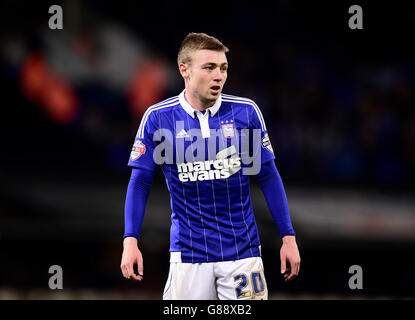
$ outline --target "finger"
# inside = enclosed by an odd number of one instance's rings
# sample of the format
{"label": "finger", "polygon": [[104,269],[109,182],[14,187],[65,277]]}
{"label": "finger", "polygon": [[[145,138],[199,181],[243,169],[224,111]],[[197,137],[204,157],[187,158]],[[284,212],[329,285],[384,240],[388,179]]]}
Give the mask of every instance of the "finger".
{"label": "finger", "polygon": [[134,272],[134,264],[135,263],[131,262],[127,264],[126,263],[127,277],[129,279],[134,278],[135,273]]}
{"label": "finger", "polygon": [[297,276],[298,275],[294,273],[292,274],[291,274],[287,280],[288,281],[290,281],[296,278]]}
{"label": "finger", "polygon": [[125,265],[123,265],[122,268],[122,272],[124,277],[127,279],[129,278],[129,275],[127,269]]}
{"label": "finger", "polygon": [[129,266],[129,275],[128,279],[133,280],[141,281],[142,279],[142,277],[141,276],[136,274],[134,268],[135,263],[131,263]]}
{"label": "finger", "polygon": [[289,267],[287,267],[285,273],[283,274],[284,278],[285,281],[291,273],[291,268]]}
{"label": "finger", "polygon": [[284,274],[285,273],[287,268],[286,267],[286,257],[284,256],[285,257],[281,257],[281,274]]}
{"label": "finger", "polygon": [[134,273],[130,274],[130,275],[128,279],[133,280],[140,281],[142,280],[142,276],[138,275]]}
{"label": "finger", "polygon": [[290,277],[292,276],[288,277],[285,279],[285,283],[286,282],[292,281],[294,277]]}
{"label": "finger", "polygon": [[122,263],[121,262],[120,268],[123,275],[124,277],[124,272]]}
{"label": "finger", "polygon": [[134,274],[130,275],[130,279],[134,279],[135,280],[140,281],[142,280],[142,276],[132,273]]}
{"label": "finger", "polygon": [[122,261],[120,266],[123,276],[126,277],[126,273],[124,264]]}
{"label": "finger", "polygon": [[[141,273],[140,270],[140,263],[137,258],[136,261],[132,263],[131,262],[131,266],[130,279],[135,279],[133,280],[141,281],[143,277],[142,271]],[[134,267],[136,263],[137,265],[138,274],[135,272]],[[142,270],[142,265],[141,268]]]}
{"label": "finger", "polygon": [[291,273],[289,275],[288,273],[285,277],[285,282],[289,281],[295,278],[295,274]]}
{"label": "finger", "polygon": [[298,276],[300,269],[300,262],[298,262],[297,265],[297,269],[296,273]]}
{"label": "finger", "polygon": [[293,268],[295,275],[298,275],[299,272],[300,262],[301,261],[297,260],[293,262]]}
{"label": "finger", "polygon": [[295,278],[297,275],[294,271],[294,269],[292,269],[292,271],[288,274],[287,275],[285,279],[285,281],[289,281]]}
{"label": "finger", "polygon": [[142,259],[138,258],[137,259],[137,269],[138,273],[142,278],[144,270],[143,267],[143,263]]}

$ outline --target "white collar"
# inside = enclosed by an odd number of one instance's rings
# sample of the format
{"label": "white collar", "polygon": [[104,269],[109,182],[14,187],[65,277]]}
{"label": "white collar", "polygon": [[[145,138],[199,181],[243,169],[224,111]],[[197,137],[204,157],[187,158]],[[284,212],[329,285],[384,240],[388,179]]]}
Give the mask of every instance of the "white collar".
{"label": "white collar", "polygon": [[[199,110],[197,110],[190,105],[186,100],[184,94],[185,94],[185,90],[183,90],[179,95],[179,100],[180,104],[187,113],[193,118],[195,118],[195,113]],[[217,113],[220,107],[222,102],[222,100],[221,93],[218,98],[215,102],[213,106],[206,109],[208,111],[209,111],[212,117]]]}

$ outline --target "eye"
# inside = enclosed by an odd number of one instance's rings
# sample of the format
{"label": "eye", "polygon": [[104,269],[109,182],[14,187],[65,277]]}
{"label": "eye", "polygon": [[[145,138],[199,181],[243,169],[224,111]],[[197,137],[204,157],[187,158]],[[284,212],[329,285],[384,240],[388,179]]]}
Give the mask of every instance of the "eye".
{"label": "eye", "polygon": [[204,69],[212,70],[215,68],[212,66],[208,66],[204,67]]}

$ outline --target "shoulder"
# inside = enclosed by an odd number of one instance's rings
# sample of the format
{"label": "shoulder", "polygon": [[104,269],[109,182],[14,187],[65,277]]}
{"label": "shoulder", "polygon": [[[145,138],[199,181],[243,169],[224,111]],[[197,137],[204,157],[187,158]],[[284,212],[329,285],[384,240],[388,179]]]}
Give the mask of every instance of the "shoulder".
{"label": "shoulder", "polygon": [[254,106],[258,107],[255,102],[251,99],[244,97],[226,94],[222,93],[221,95],[222,97],[222,101],[227,102],[232,102],[236,104],[243,104],[247,105]]}
{"label": "shoulder", "polygon": [[143,117],[143,120],[147,113],[147,115],[153,114],[165,111],[168,111],[175,107],[175,106],[179,104],[179,96],[175,96],[170,98],[169,98],[151,106],[147,109]]}
{"label": "shoulder", "polygon": [[253,115],[253,118],[257,118],[259,121],[264,130],[265,130],[265,123],[260,109],[256,103],[251,99],[244,97],[237,96],[226,94],[222,94],[222,101],[226,103],[230,103],[234,106],[239,106],[247,108],[249,112]]}
{"label": "shoulder", "polygon": [[256,103],[251,99],[245,97],[237,96],[226,94],[222,94],[221,97],[222,97],[222,101],[226,103],[230,103],[235,106],[244,106],[252,111],[254,111],[258,114],[260,114],[260,109]]}
{"label": "shoulder", "polygon": [[153,105],[148,108],[147,109],[142,118],[142,122],[146,123],[149,119],[151,120],[156,116],[161,113],[168,111],[170,111],[174,108],[179,104],[179,96],[175,96]]}
{"label": "shoulder", "polygon": [[179,96],[176,96],[169,98],[151,106],[146,110],[142,118],[138,131],[137,136],[143,136],[146,128],[152,129],[154,130],[156,126],[155,124],[156,122],[157,116],[164,112],[170,111],[174,108],[179,104]]}

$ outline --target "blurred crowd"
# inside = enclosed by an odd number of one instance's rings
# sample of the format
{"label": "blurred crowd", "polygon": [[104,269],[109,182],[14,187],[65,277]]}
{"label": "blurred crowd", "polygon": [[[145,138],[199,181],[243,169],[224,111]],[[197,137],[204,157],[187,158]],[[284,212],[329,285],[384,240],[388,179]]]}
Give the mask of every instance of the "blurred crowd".
{"label": "blurred crowd", "polygon": [[[187,32],[195,31],[208,32],[222,40],[231,50],[228,57],[230,64],[228,82],[223,92],[253,99],[262,109],[277,159],[277,165],[287,183],[296,182],[303,183],[378,184],[397,187],[409,185],[415,176],[415,112],[412,107],[415,101],[413,90],[415,66],[414,61],[399,53],[372,61],[366,57],[353,56],[341,45],[342,39],[323,42],[300,33],[284,34],[270,30],[263,32],[264,22],[260,19],[262,13],[265,21],[269,14],[264,10],[248,17],[248,11],[239,10],[227,18],[227,28],[195,25],[198,30],[190,30],[178,25],[177,33],[171,36],[154,31],[154,39],[149,30],[139,30],[144,22],[135,24],[127,7],[125,21],[111,16],[111,7],[98,9],[99,5],[93,1],[87,5],[79,1],[64,2],[64,31],[49,30],[46,23],[40,26],[37,19],[26,21],[28,27],[39,26],[27,32],[8,26],[10,30],[2,35],[3,39],[1,46],[2,77],[13,84],[24,97],[29,107],[38,107],[47,119],[89,144],[98,145],[103,154],[105,166],[110,170],[125,172],[129,153],[140,120],[147,107],[163,99],[181,93],[183,83],[176,66],[175,55],[182,39]],[[291,6],[283,1],[280,8],[292,13]],[[161,7],[172,8],[167,2],[161,1]],[[79,19],[69,19],[70,14],[76,15]]]}

